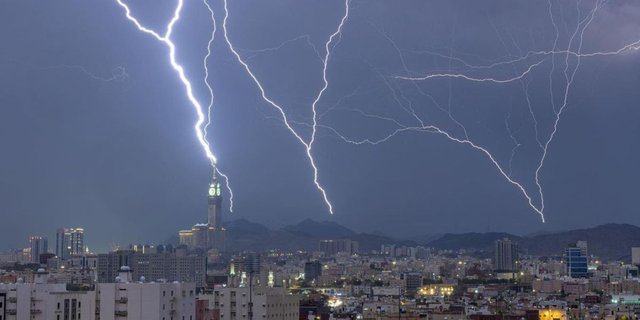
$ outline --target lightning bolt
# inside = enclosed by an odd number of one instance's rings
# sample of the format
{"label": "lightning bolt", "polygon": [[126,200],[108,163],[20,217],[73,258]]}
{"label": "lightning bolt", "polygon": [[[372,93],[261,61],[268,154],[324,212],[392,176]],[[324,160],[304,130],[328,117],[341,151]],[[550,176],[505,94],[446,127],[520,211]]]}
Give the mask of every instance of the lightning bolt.
{"label": "lightning bolt", "polygon": [[304,34],[284,41],[278,45],[273,47],[258,49],[250,50],[252,49],[242,49],[241,51],[252,53],[252,55],[245,55],[244,59],[247,61],[260,54],[271,53],[277,51],[286,46],[290,44],[298,41],[304,39],[306,43],[314,52],[320,61],[323,61],[322,56],[315,46],[311,41],[310,35]]}
{"label": "lightning bolt", "polygon": [[95,74],[89,71],[84,67],[80,65],[73,65],[61,64],[63,65],[58,65],[46,67],[45,69],[70,69],[77,70],[94,80],[105,82],[120,81],[126,80],[129,76],[126,71],[126,69],[122,66],[118,66],[112,69],[110,76],[103,76]]}
{"label": "lightning bolt", "polygon": [[[332,127],[318,122],[326,113],[318,114],[318,105],[329,87],[328,70],[332,53],[341,40],[344,27],[349,18],[350,0],[344,0],[344,13],[337,27],[324,44],[324,52],[320,53],[311,42],[307,34],[286,41],[275,47],[252,51],[256,54],[275,51],[292,42],[304,39],[313,48],[322,64],[321,72],[322,84],[310,106],[312,115],[309,122],[301,122],[290,119],[283,106],[270,98],[266,90],[247,62],[250,57],[243,57],[230,39],[228,27],[229,13],[228,0],[223,0],[225,13],[222,25],[224,39],[230,50],[257,87],[263,100],[275,109],[285,127],[302,146],[313,172],[313,181],[329,210],[333,215],[333,206],[319,178],[319,171],[313,151],[319,129],[326,130],[346,143],[357,145],[369,144],[374,145],[386,142],[397,135],[407,132],[429,133],[438,135],[458,144],[466,146],[483,154],[507,182],[516,187],[527,201],[530,208],[545,222],[545,199],[541,182],[541,173],[552,143],[558,132],[561,119],[569,104],[569,95],[583,58],[600,57],[627,54],[640,50],[640,40],[625,45],[615,50],[582,53],[584,36],[599,10],[607,1],[595,0],[595,6],[584,16],[577,1],[578,20],[565,48],[559,49],[560,32],[553,13],[553,1],[548,0],[548,13],[556,35],[551,50],[529,51],[525,53],[518,47],[521,55],[514,57],[510,54],[499,61],[486,60],[487,64],[471,64],[460,58],[452,56],[453,48],[448,55],[427,51],[423,52],[449,59],[449,70],[443,73],[419,74],[409,71],[400,49],[390,37],[383,35],[392,43],[400,58],[405,74],[390,77],[396,80],[410,82],[423,95],[427,97],[457,125],[464,131],[463,137],[459,137],[434,124],[427,124],[416,111],[412,102],[400,93],[383,77],[384,83],[393,95],[393,101],[414,119],[417,124],[405,124],[393,118],[370,114],[357,109],[347,109],[368,118],[387,122],[396,127],[392,131],[376,139],[355,139],[347,137]],[[511,113],[504,119],[507,132],[514,144],[507,170],[490,151],[470,138],[464,125],[455,119],[451,113],[451,100],[448,109],[441,107],[434,98],[420,89],[416,83],[440,79],[456,80],[480,83],[507,84],[520,82],[533,123],[536,141],[541,153],[536,165],[535,182],[539,196],[539,203],[532,197],[522,183],[512,178],[511,166],[517,149],[521,145],[509,124]],[[207,65],[217,30],[215,15],[207,0],[203,1],[210,13],[213,28],[203,63],[205,71],[204,82],[211,97],[205,113],[203,105],[194,97],[192,86],[181,64],[176,61],[175,53],[176,48],[171,39],[174,25],[179,21],[184,0],[178,0],[173,16],[167,25],[164,34],[143,26],[132,14],[128,6],[121,0],[115,0],[125,11],[126,17],[142,32],[152,36],[168,48],[170,64],[183,84],[187,97],[197,116],[194,131],[213,168],[224,178],[231,196],[231,211],[233,207],[233,196],[227,176],[216,168],[217,161],[207,139],[207,130],[211,123],[214,93],[208,82],[209,72]],[[529,94],[529,84],[524,80],[547,60],[551,60],[551,70],[549,76],[549,92],[554,117],[552,128],[546,139],[542,138]],[[515,74],[509,77],[481,76],[451,71],[451,61],[456,61],[471,70],[489,72],[498,67],[512,66]],[[554,87],[554,73],[556,69],[556,56],[564,57],[562,75],[564,79],[561,99],[556,106]],[[306,139],[295,127],[301,125],[311,128],[311,134]],[[517,73],[515,66],[520,63],[526,63],[526,67]],[[451,85],[448,92],[451,96]]]}
{"label": "lightning bolt", "polygon": [[[171,38],[175,24],[180,20],[180,16],[183,6],[183,0],[178,0],[172,17],[166,27],[166,31],[162,34],[142,25],[137,18],[133,16],[129,7],[121,0],[115,0],[118,4],[125,12],[126,18],[136,26],[138,30],[151,36],[164,45],[165,45],[169,52],[169,61],[172,68],[175,71],[183,85],[188,99],[197,116],[197,120],[193,127],[197,138],[203,150],[213,169],[217,171],[216,165],[217,160],[211,149],[210,145],[206,138],[206,134],[203,126],[205,122],[210,123],[210,112],[213,102],[210,103],[206,117],[202,105],[194,96],[192,84],[186,75],[184,68],[176,59],[176,47]],[[210,53],[210,49],[208,49],[208,54],[204,61],[206,70],[206,62]],[[228,188],[228,181],[227,176],[219,172],[226,179]],[[208,42],[209,48],[213,39]],[[211,90],[212,101],[213,101],[213,91]],[[211,36],[215,36],[215,29]],[[205,80],[208,76],[208,70]],[[206,86],[211,89],[209,85]],[[207,3],[207,7],[210,9]]]}
{"label": "lightning bolt", "polygon": [[[304,146],[306,155],[313,170],[313,180],[316,187],[322,195],[323,199],[331,214],[333,214],[333,205],[329,199],[326,191],[319,181],[318,168],[313,153],[313,145],[315,141],[318,125],[317,116],[318,118],[317,107],[318,103],[329,86],[329,82],[327,77],[328,65],[332,52],[341,37],[343,28],[349,17],[349,8],[350,0],[345,0],[344,5],[345,9],[344,14],[335,32],[331,34],[325,45],[325,52],[322,61],[322,75],[323,85],[316,96],[311,105],[312,115],[312,122],[311,126],[312,130],[311,136],[308,141],[304,139],[298,131],[293,128],[292,124],[295,124],[289,118],[281,105],[269,98],[263,86],[246,61],[242,57],[232,43],[229,36],[228,27],[228,20],[229,16],[228,1],[224,0],[224,4],[225,16],[223,22],[224,37],[227,43],[229,48],[259,89],[262,99],[279,113],[284,124],[289,132]],[[335,38],[339,40],[334,42]]]}
{"label": "lightning bolt", "polygon": [[451,73],[445,73],[431,74],[423,76],[418,77],[396,76],[394,78],[403,80],[416,81],[422,81],[431,79],[444,78],[459,78],[470,81],[477,82],[490,82],[502,84],[507,83],[513,82],[519,80],[523,78],[528,74],[536,67],[540,65],[544,61],[540,61],[529,66],[526,70],[519,74],[513,77],[504,79],[499,79],[491,77],[480,78],[471,76],[465,74]]}
{"label": "lightning bolt", "polygon": [[[558,126],[561,119],[562,114],[566,108],[568,103],[568,95],[576,74],[580,66],[582,45],[583,45],[584,33],[594,19],[596,13],[604,2],[597,0],[594,8],[586,18],[579,22],[568,44],[567,52],[569,52],[576,36],[579,34],[578,50],[576,56],[575,54],[576,60],[575,66],[569,76],[568,72],[570,64],[569,61],[570,54],[565,54],[565,62],[564,75],[566,82],[563,99],[563,103],[557,113],[554,107],[555,119],[553,129],[546,142],[543,149],[543,153],[535,173],[535,179],[539,186],[539,176],[547,156],[549,146],[552,142],[558,130]],[[543,212],[545,207],[544,198],[542,196],[540,208]],[[580,28],[584,21],[584,27]]]}
{"label": "lightning bolt", "polygon": [[[211,47],[214,41],[217,30],[217,25],[214,12],[207,0],[203,0],[203,2],[209,12],[212,23],[212,30],[210,38],[207,44],[207,53],[203,60],[203,67],[205,71],[204,83],[210,95],[210,100],[207,109],[207,119],[203,129],[203,139],[208,142],[207,136],[208,130],[207,130],[211,123],[212,110],[215,97],[211,86],[208,81],[209,75],[208,60],[211,55]],[[224,173],[214,164],[214,168],[218,175],[222,176],[224,179],[226,188],[229,194],[229,208],[230,212],[233,212],[234,204],[234,196],[232,188],[231,188],[228,176]]]}

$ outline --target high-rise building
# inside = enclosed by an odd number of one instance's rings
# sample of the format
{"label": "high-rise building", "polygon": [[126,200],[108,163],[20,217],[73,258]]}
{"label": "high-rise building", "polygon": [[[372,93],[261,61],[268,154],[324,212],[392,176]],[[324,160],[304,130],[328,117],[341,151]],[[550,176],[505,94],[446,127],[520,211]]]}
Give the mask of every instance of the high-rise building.
{"label": "high-rise building", "polygon": [[640,266],[640,247],[633,247],[632,250],[632,264],[637,265],[635,266]]}
{"label": "high-rise building", "polygon": [[310,261],[305,263],[305,281],[309,282],[315,280],[321,275],[322,275],[322,265],[319,261],[315,260],[317,261]]}
{"label": "high-rise building", "polygon": [[48,253],[48,239],[45,237],[37,236],[33,236],[29,238],[30,246],[30,255],[31,253],[30,261],[33,263],[40,263],[40,255],[43,254]]}
{"label": "high-rise building", "polygon": [[63,259],[67,259],[73,256],[80,256],[85,253],[84,236],[84,228],[59,228],[56,233],[56,246],[55,253],[59,258]]}
{"label": "high-rise building", "polygon": [[208,225],[214,228],[222,228],[221,221],[222,217],[221,204],[222,200],[221,191],[221,186],[216,177],[215,173],[212,181],[209,186],[208,193]]}
{"label": "high-rise building", "polygon": [[103,283],[112,283],[124,265],[131,268],[133,278],[137,281],[142,277],[147,281],[174,281],[195,283],[196,287],[204,287],[206,283],[206,257],[199,255],[186,255],[174,253],[151,253],[147,254],[126,250],[122,250],[104,254],[98,254],[97,271],[98,282]]}
{"label": "high-rise building", "polygon": [[319,251],[323,251],[325,255],[330,256],[340,253],[346,253],[350,255],[356,254],[358,251],[359,245],[357,241],[353,241],[348,239],[341,239],[337,240],[319,240]]}
{"label": "high-rise building", "polygon": [[405,292],[409,295],[414,295],[423,284],[423,281],[422,274],[418,272],[407,272],[409,273],[404,273],[401,275],[401,279],[404,280]]}
{"label": "high-rise building", "polygon": [[179,231],[179,237],[180,243],[186,245],[191,248],[212,249],[216,249],[223,252],[225,248],[225,237],[226,231],[222,224],[222,210],[221,205],[222,201],[221,186],[217,179],[216,172],[214,168],[212,181],[209,185],[208,194],[208,219],[206,224],[196,224],[189,230],[183,230]]}
{"label": "high-rise building", "polygon": [[565,249],[564,261],[566,266],[566,271],[567,275],[573,278],[584,278],[588,276],[588,267],[587,246],[586,241],[580,241],[576,243],[571,245]]}
{"label": "high-rise building", "polygon": [[517,244],[513,242],[507,238],[496,240],[494,246],[494,271],[499,272],[512,272],[517,271],[518,249]]}
{"label": "high-rise building", "polygon": [[241,273],[252,274],[258,274],[261,272],[261,268],[262,260],[260,254],[251,252],[243,255],[234,257],[231,263],[234,273],[241,274]]}

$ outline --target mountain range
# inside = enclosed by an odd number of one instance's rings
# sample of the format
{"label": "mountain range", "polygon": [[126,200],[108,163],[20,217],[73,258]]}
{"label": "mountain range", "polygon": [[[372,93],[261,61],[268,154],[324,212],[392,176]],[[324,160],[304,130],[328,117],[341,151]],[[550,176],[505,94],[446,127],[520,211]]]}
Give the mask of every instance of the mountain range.
{"label": "mountain range", "polygon": [[465,249],[487,255],[493,251],[494,240],[507,238],[517,243],[523,253],[541,256],[560,256],[568,245],[580,240],[587,240],[590,253],[606,261],[613,260],[630,260],[631,247],[640,247],[640,227],[628,224],[605,224],[589,228],[521,236],[500,232],[445,234],[438,236],[426,236],[401,239],[369,233],[360,233],[331,221],[320,222],[309,219],[304,220],[299,223],[276,229],[271,229],[263,225],[242,219],[227,222],[227,249],[234,251],[250,250],[261,251],[274,249],[287,250],[317,250],[319,240],[328,239],[349,239],[358,241],[361,251],[379,250],[382,244],[392,244],[412,246],[420,245],[440,250],[454,250]]}

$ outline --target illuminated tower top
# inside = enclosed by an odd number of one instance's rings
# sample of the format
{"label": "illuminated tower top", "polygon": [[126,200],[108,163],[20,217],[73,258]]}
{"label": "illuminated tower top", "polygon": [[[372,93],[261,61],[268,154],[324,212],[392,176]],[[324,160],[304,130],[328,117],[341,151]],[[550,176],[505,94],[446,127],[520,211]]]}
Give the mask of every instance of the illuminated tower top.
{"label": "illuminated tower top", "polygon": [[222,216],[221,205],[222,200],[221,193],[221,186],[217,179],[215,169],[214,170],[213,177],[211,183],[209,184],[208,197],[208,226],[215,228],[222,228],[221,221]]}

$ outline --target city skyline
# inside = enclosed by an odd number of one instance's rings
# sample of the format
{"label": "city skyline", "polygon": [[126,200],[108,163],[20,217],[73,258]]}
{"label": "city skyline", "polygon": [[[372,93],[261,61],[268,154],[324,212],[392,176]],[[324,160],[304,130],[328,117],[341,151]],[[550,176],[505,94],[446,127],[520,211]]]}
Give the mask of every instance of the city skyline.
{"label": "city skyline", "polygon": [[[640,156],[633,139],[638,135],[637,81],[632,70],[639,56],[634,47],[614,53],[637,40],[639,5],[631,2],[601,4],[597,1],[557,3],[500,3],[462,5],[456,2],[408,2],[398,7],[382,1],[367,5],[357,1],[308,5],[284,2],[228,4],[228,41],[223,35],[224,2],[210,1],[218,26],[208,61],[210,82],[215,98],[207,136],[235,192],[235,212],[229,213],[229,200],[221,207],[227,220],[246,219],[276,228],[309,219],[334,221],[362,232],[379,232],[393,236],[493,230],[519,234],[580,228],[613,222],[636,223],[634,182],[640,175],[636,165]],[[27,0],[18,4],[3,4],[2,17],[8,49],[0,55],[3,108],[0,112],[0,143],[6,156],[0,159],[0,212],[5,220],[0,229],[5,247],[21,247],[30,236],[44,235],[53,240],[49,219],[56,221],[56,227],[77,225],[92,231],[90,241],[103,248],[113,241],[124,243],[159,242],[201,220],[208,207],[202,199],[210,180],[210,164],[192,130],[196,118],[162,43],[137,30],[116,2],[72,7],[82,14],[66,19],[70,6],[45,4],[48,14],[35,27],[11,12],[32,12],[41,5]],[[205,107],[209,100],[202,64],[214,26],[203,2],[186,3],[175,31],[177,58],[193,84],[195,96]],[[280,116],[261,96],[257,86],[231,50],[232,46],[255,74],[269,96],[281,106],[307,142],[311,136],[304,125],[312,120],[310,105],[326,85],[317,107],[319,124],[313,154],[318,170],[318,178],[335,210],[332,216],[317,187],[305,151],[283,124]],[[541,155],[535,138],[547,141],[554,123],[553,106],[563,106],[564,64],[571,75],[579,57],[560,50],[578,51],[578,40],[583,60],[568,94],[567,106],[537,182],[534,175]],[[353,146],[340,138],[380,140],[394,130],[393,120],[405,126],[418,118],[487,150],[496,160],[498,167],[483,152],[424,129],[401,134],[382,144]],[[146,25],[162,31],[177,4],[170,1],[159,6],[137,3],[130,9]],[[539,188],[544,191],[546,224],[541,223]],[[323,64],[326,43],[333,37],[330,60]],[[401,78],[434,76],[418,83]],[[525,54],[546,50],[559,51],[552,54]],[[498,170],[525,188],[524,193]],[[87,19],[95,20],[97,26],[87,26]],[[482,71],[495,62],[503,65]],[[557,38],[554,23],[561,25]],[[20,38],[11,30],[22,30]]]}

